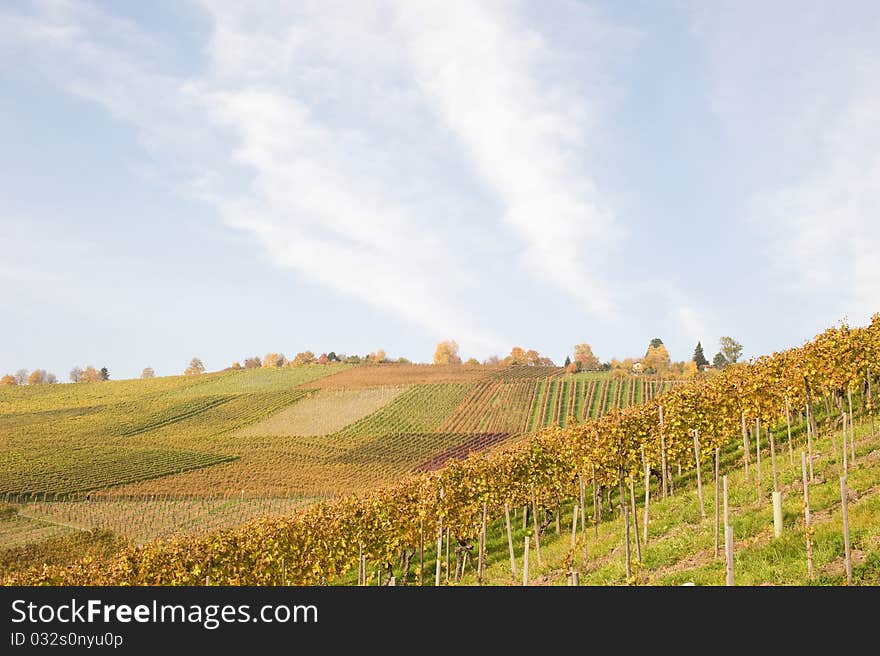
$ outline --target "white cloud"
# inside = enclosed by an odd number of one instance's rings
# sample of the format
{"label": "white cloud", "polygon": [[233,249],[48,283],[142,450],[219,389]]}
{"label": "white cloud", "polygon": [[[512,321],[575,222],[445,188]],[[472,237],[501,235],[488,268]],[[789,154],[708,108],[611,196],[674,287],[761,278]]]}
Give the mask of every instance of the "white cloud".
{"label": "white cloud", "polygon": [[[460,142],[477,174],[497,196],[503,207],[502,221],[522,239],[525,263],[535,273],[583,303],[595,314],[608,316],[614,306],[611,288],[600,272],[603,261],[599,253],[611,250],[619,229],[580,158],[599,104],[597,89],[587,89],[587,98],[579,94],[575,79],[555,80],[551,72],[562,58],[545,35],[527,27],[514,10],[516,4],[491,2],[467,4],[464,11],[453,10],[447,2],[403,2],[399,24],[412,55],[417,81],[436,113]],[[600,32],[605,28],[585,5],[578,16]],[[589,64],[580,70],[589,79]],[[586,254],[591,254],[594,266],[588,266]]]}
{"label": "white cloud", "polygon": [[753,235],[754,249],[778,275],[771,281],[785,292],[829,308],[823,316],[836,318],[846,313],[852,321],[861,323],[880,308],[880,220],[880,122],[880,12],[875,2],[844,10],[832,3],[733,3],[721,12],[695,6],[697,33],[708,53],[714,82],[713,105],[729,137],[748,151],[751,187],[744,223]]}
{"label": "white cloud", "polygon": [[714,342],[708,339],[709,332],[708,323],[703,313],[692,305],[681,305],[672,309],[671,314],[672,318],[676,321],[679,327],[678,333],[681,337],[677,340],[694,345],[699,341],[703,344],[704,351],[708,351],[713,348]]}
{"label": "white cloud", "polygon": [[866,76],[859,90],[847,99],[839,111],[828,116],[828,122],[816,145],[818,166],[793,184],[759,196],[753,204],[753,218],[767,227],[776,247],[787,262],[804,292],[827,291],[840,293],[840,309],[849,313],[852,321],[863,322],[880,307],[880,219],[880,129],[877,120],[880,112],[880,57],[865,72]]}
{"label": "white cloud", "polygon": [[[592,10],[577,3],[563,3],[557,8],[578,27],[571,35],[544,34],[526,5],[496,2],[448,4],[391,0],[372,3],[277,3],[199,2],[211,26],[203,48],[205,67],[197,73],[173,60],[174,34],[147,34],[130,21],[85,4],[48,0],[35,4],[30,14],[0,11],[0,40],[64,89],[105,108],[116,119],[133,125],[143,146],[176,192],[208,201],[226,224],[251,233],[276,265],[404,319],[435,337],[454,336],[467,350],[503,351],[513,342],[489,328],[470,295],[494,293],[477,260],[461,255],[462,225],[479,235],[518,244],[522,262],[533,276],[573,297],[578,307],[606,317],[613,313],[615,293],[604,275],[605,259],[623,232],[590,172],[604,105],[614,93],[603,73],[600,53],[608,40],[621,36]],[[468,247],[489,255],[499,252],[497,245]]]}
{"label": "white cloud", "polygon": [[[175,175],[180,174],[177,191],[209,201],[228,224],[251,232],[277,265],[296,270],[304,277],[403,318],[436,338],[454,335],[471,350],[499,350],[510,341],[487,328],[455,298],[474,273],[457,256],[445,232],[432,228],[433,215],[420,216],[421,207],[395,191],[395,150],[356,122],[359,111],[387,109],[380,90],[330,125],[319,115],[337,91],[326,83],[354,79],[364,62],[353,49],[350,60],[332,63],[341,68],[327,75],[312,49],[330,47],[325,33],[306,31],[297,42],[293,18],[275,22],[272,11],[257,15],[256,32],[249,30],[254,21],[212,3],[217,29],[206,48],[212,62],[208,73],[190,78],[162,72],[146,48],[135,47],[150,41],[130,23],[79,5],[48,3],[31,16],[0,12],[0,30],[67,91],[100,105],[118,119],[135,125],[143,145]],[[337,12],[311,10],[318,29],[322,20],[356,32]],[[132,48],[116,45],[113,36],[121,32],[131,36]],[[403,96],[395,110],[412,101]],[[307,92],[318,88],[324,97]]]}

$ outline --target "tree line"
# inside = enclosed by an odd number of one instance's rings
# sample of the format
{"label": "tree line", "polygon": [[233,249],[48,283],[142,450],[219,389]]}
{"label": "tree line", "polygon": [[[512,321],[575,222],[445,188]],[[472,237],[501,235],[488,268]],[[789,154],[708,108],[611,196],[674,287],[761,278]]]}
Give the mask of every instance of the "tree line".
{"label": "tree line", "polygon": [[[568,373],[609,370],[622,373],[676,374],[686,378],[694,376],[699,371],[722,369],[737,362],[741,356],[743,347],[733,338],[726,336],[720,339],[718,352],[710,365],[704,354],[701,342],[697,343],[692,360],[683,362],[672,362],[668,351],[660,338],[652,339],[643,358],[612,359],[608,362],[601,362],[588,343],[574,345],[574,357],[566,356],[564,367]],[[412,363],[402,356],[392,361],[381,348],[363,356],[338,353],[331,351],[317,355],[308,350],[296,353],[290,360],[281,352],[270,352],[263,356],[252,356],[234,362],[222,371],[234,371],[250,369],[292,367],[336,363],[355,364]],[[494,354],[481,362],[474,357],[463,362],[459,352],[459,344],[454,340],[444,340],[437,344],[433,358],[433,365],[541,366],[556,366],[552,359],[542,355],[536,350],[514,346],[504,359]],[[58,383],[56,375],[41,368],[31,371],[21,369],[12,374],[7,374],[0,378],[0,385],[40,385]],[[108,368],[89,365],[84,367],[75,366],[69,373],[69,380],[74,383],[108,381],[110,377]],[[193,357],[183,372],[186,376],[201,375],[207,370],[199,357]],[[140,379],[151,379],[157,375],[152,367],[142,369]]]}

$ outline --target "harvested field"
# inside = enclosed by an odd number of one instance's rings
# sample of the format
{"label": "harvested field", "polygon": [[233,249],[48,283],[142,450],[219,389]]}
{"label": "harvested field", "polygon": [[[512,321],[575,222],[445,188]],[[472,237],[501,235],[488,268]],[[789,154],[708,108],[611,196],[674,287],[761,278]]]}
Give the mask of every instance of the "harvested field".
{"label": "harvested field", "polygon": [[293,436],[327,435],[338,431],[389,404],[403,392],[403,387],[384,387],[349,390],[326,389],[312,393],[299,402],[258,423],[253,424],[239,431],[238,435],[243,437],[265,435]]}
{"label": "harvested field", "polygon": [[502,368],[479,365],[452,365],[444,366],[400,364],[391,363],[387,364],[358,366],[301,386],[310,389],[351,389],[388,386],[407,386],[423,384],[433,384],[463,382],[474,382],[484,378],[494,371]]}

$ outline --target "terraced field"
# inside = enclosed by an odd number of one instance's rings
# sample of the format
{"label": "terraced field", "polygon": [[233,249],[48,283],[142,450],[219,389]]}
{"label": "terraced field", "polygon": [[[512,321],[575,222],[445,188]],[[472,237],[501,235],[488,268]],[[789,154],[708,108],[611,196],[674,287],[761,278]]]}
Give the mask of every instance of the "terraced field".
{"label": "terraced field", "polygon": [[453,365],[443,366],[389,363],[387,364],[358,366],[308,384],[308,389],[354,389],[387,386],[407,386],[423,384],[434,384],[460,382],[475,382],[493,374],[500,375],[510,374],[511,367],[488,367],[480,365]]}
{"label": "terraced field", "polygon": [[443,383],[430,385],[416,385],[376,412],[348,426],[336,435],[337,439],[353,438],[357,439],[365,436],[379,438],[387,436],[426,433],[434,432],[459,405],[468,393],[473,384],[466,383]]}
{"label": "terraced field", "polygon": [[637,379],[614,380],[606,373],[567,375],[560,367],[434,366],[389,364],[370,366],[331,365],[237,371],[191,377],[0,389],[0,501],[12,502],[20,513],[12,523],[0,524],[0,547],[63,539],[78,532],[102,529],[135,541],[206,531],[241,523],[261,515],[283,514],[317,499],[373,489],[414,471],[432,469],[471,452],[499,446],[541,427],[602,414],[612,407],[638,403],[660,392],[660,386]]}
{"label": "terraced field", "polygon": [[518,382],[487,381],[474,386],[462,402],[439,428],[440,431],[471,433],[490,432],[521,433],[527,430],[532,407],[535,401],[538,381],[524,379]]}
{"label": "terraced field", "polygon": [[386,386],[385,387],[343,390],[328,389],[310,392],[305,399],[279,412],[266,420],[250,425],[238,433],[241,437],[271,435],[287,436],[296,435],[308,436],[313,435],[327,435],[341,430],[347,426],[373,413],[391,402],[401,394],[405,388]]}
{"label": "terraced field", "polygon": [[457,407],[439,430],[451,432],[494,433],[503,432],[512,435],[525,433],[555,425],[566,426],[571,419],[581,420],[600,417],[613,407],[626,407],[652,398],[675,383],[670,381],[658,382],[631,377],[615,379],[606,374],[588,373],[535,379],[521,378],[515,382],[482,382],[472,388],[464,402]]}
{"label": "terraced field", "polygon": [[104,488],[140,480],[155,478],[230,461],[234,457],[226,455],[155,449],[127,449],[107,447],[87,447],[60,446],[50,450],[40,449],[19,450],[0,453],[0,494],[13,495],[17,499],[49,494],[55,495]]}
{"label": "terraced field", "polygon": [[64,535],[75,533],[76,529],[53,522],[48,522],[24,517],[10,512],[7,516],[0,517],[0,549],[9,549],[41,542]]}
{"label": "terraced field", "polygon": [[[233,496],[229,498],[178,499],[172,498],[134,499],[80,499],[71,501],[49,502],[38,501],[25,504],[18,509],[17,521],[33,523],[56,535],[61,532],[84,531],[107,529],[140,543],[159,538],[165,539],[182,534],[196,535],[249,521],[259,517],[286,515],[311,503],[316,499],[288,497],[241,498]],[[8,538],[4,546],[16,546]],[[0,535],[0,546],[5,543]]]}

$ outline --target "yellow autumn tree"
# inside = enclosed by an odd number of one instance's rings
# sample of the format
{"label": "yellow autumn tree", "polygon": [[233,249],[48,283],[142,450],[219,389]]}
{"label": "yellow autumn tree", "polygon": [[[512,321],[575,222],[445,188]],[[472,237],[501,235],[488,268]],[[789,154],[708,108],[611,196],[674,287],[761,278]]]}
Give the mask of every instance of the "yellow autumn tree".
{"label": "yellow autumn tree", "polygon": [[446,340],[438,343],[434,353],[433,362],[436,365],[444,365],[461,364],[461,358],[459,355],[459,346],[455,340]]}
{"label": "yellow autumn tree", "polygon": [[284,366],[286,363],[286,359],[284,355],[279,353],[267,353],[262,360],[262,368],[276,368]]}
{"label": "yellow autumn tree", "polygon": [[318,362],[313,352],[309,351],[303,351],[305,352],[300,352],[295,355],[293,360],[289,362],[289,366],[299,366],[311,364]]}
{"label": "yellow autumn tree", "polygon": [[5,374],[0,380],[0,385],[18,385],[17,381],[14,376],[9,374]]}
{"label": "yellow autumn tree", "polygon": [[510,354],[503,359],[502,364],[507,365],[522,365],[527,364],[527,353],[522,347],[516,346],[511,349]]}
{"label": "yellow autumn tree", "polygon": [[668,351],[663,343],[658,345],[649,347],[646,357],[643,360],[643,366],[650,372],[660,374],[667,372],[669,369],[671,361]]}

